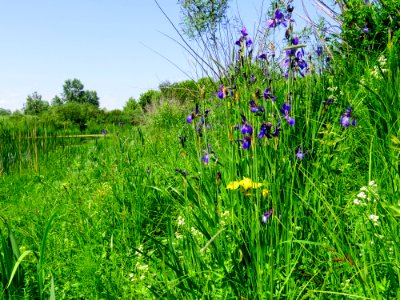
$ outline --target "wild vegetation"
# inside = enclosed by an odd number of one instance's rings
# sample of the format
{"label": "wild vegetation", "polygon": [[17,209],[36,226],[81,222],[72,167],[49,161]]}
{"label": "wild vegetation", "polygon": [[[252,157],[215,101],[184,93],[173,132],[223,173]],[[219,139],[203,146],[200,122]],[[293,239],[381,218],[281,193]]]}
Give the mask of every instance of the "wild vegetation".
{"label": "wild vegetation", "polygon": [[[339,2],[341,11],[337,15],[347,27],[340,34],[324,31],[325,40],[312,41],[295,30],[292,3],[272,5],[263,23],[263,37],[256,38],[243,26],[231,38],[232,54],[230,64],[216,66],[215,77],[180,83],[162,83],[159,90],[145,92],[139,100],[129,99],[124,109],[112,121],[103,123],[97,117],[87,118],[98,131],[108,128],[104,135],[69,137],[79,131],[75,121],[61,130],[45,121],[53,112],[55,122],[62,118],[57,113],[78,106],[101,115],[96,105],[75,102],[52,105],[38,116],[10,116],[1,118],[0,173],[0,298],[13,299],[288,299],[395,299],[400,297],[400,125],[400,81],[399,8],[397,2],[381,1],[366,6],[363,1]],[[285,45],[271,48],[270,40],[281,29]],[[351,10],[359,11],[360,6],[372,13],[353,22]],[[384,9],[388,19],[373,13],[376,6]],[[207,27],[201,27],[196,36],[201,39]],[[135,121],[125,122],[123,116],[129,116]],[[211,40],[210,48],[219,46]]]}

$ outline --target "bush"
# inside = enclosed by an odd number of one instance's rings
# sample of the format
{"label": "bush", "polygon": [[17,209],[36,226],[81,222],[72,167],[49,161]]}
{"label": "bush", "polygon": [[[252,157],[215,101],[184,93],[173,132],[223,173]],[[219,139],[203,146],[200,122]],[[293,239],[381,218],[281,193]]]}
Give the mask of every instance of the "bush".
{"label": "bush", "polygon": [[400,34],[400,2],[397,0],[379,0],[370,4],[365,4],[364,0],[351,0],[345,4],[345,8],[342,13],[343,24],[341,37],[349,49],[361,55],[381,52],[385,49],[389,39],[399,38]]}

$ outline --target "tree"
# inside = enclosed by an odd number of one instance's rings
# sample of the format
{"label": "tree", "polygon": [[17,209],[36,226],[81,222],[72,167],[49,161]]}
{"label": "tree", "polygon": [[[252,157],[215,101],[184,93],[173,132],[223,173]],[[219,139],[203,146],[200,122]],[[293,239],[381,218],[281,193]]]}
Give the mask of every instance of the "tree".
{"label": "tree", "polygon": [[139,100],[139,104],[142,108],[145,112],[146,110],[146,106],[159,102],[161,97],[161,92],[159,91],[153,90],[149,90],[144,93],[140,95]]}
{"label": "tree", "polygon": [[[380,52],[385,49],[389,40],[396,42],[400,37],[400,2],[397,0],[379,0],[375,1],[353,0],[340,0],[336,2],[340,8],[340,20],[341,30],[340,37],[344,43],[340,45],[342,49],[346,51],[350,49],[354,50],[354,53],[358,55],[366,55],[375,54],[380,55]],[[320,3],[325,4],[323,0],[318,0]]]}
{"label": "tree", "polygon": [[25,114],[30,115],[38,115],[44,111],[48,110],[50,104],[46,101],[42,100],[42,96],[36,92],[35,91],[32,95],[28,95],[27,100],[27,101],[24,105],[24,106],[23,110]]}
{"label": "tree", "polygon": [[3,108],[0,108],[0,116],[7,116],[11,115],[11,111]]}
{"label": "tree", "polygon": [[83,101],[84,99],[83,103],[87,103],[93,105],[97,107],[99,107],[99,98],[96,91],[86,91],[84,92]]}
{"label": "tree", "polygon": [[181,82],[171,83],[167,81],[160,84],[159,86],[163,99],[173,99],[177,100],[182,103],[188,102],[193,100],[199,96],[199,88],[194,80],[186,80]]}
{"label": "tree", "polygon": [[64,82],[63,88],[62,101],[56,96],[58,98],[53,99],[55,104],[75,102],[80,103],[85,103],[93,105],[97,107],[99,106],[99,98],[96,91],[85,91],[83,85],[80,80],[76,79],[69,79]]}
{"label": "tree", "polygon": [[83,103],[84,93],[84,86],[81,82],[80,80],[76,79],[70,80],[72,79],[67,79],[69,80],[66,80],[63,86],[63,97],[65,102],[74,102]]}
{"label": "tree", "polygon": [[128,113],[132,113],[138,110],[141,110],[141,108],[138,102],[132,97],[130,97],[123,108],[123,112]]}
{"label": "tree", "polygon": [[58,96],[57,95],[52,99],[51,104],[53,106],[55,106],[64,104],[64,100]]}
{"label": "tree", "polygon": [[215,35],[218,29],[218,26],[226,21],[226,12],[228,8],[228,4],[229,0],[179,0],[178,3],[181,7],[181,12],[183,15],[183,22],[182,24],[184,33],[190,38],[192,39],[203,36],[204,34],[215,40]]}

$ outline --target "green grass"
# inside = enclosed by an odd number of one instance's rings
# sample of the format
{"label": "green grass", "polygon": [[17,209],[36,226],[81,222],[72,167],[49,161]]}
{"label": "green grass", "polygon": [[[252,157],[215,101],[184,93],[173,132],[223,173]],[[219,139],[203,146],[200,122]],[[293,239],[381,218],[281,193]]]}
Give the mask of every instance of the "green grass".
{"label": "green grass", "polygon": [[[85,143],[74,142],[60,143],[55,138],[48,141],[51,145],[33,142],[30,130],[20,138],[8,139],[0,148],[3,165],[10,152],[30,152],[37,158],[28,161],[22,156],[17,156],[13,166],[5,167],[0,180],[1,249],[0,296],[7,299],[40,299],[55,295],[56,299],[320,299],[394,299],[400,296],[400,245],[399,235],[400,201],[399,56],[397,47],[387,49],[385,71],[373,74],[376,62],[354,62],[351,71],[338,62],[331,72],[288,81],[276,78],[271,83],[277,102],[257,100],[265,106],[265,117],[257,117],[249,111],[249,102],[258,87],[262,92],[268,84],[262,82],[262,72],[249,62],[244,67],[250,75],[253,70],[258,80],[252,84],[241,74],[223,83],[228,87],[237,84],[234,94],[221,100],[214,96],[198,98],[199,112],[210,109],[205,126],[199,126],[200,116],[188,125],[185,120],[195,104],[184,107],[173,102],[160,105],[152,114],[147,126],[116,128],[107,138]],[[292,115],[297,123],[292,127],[282,118],[279,137],[257,141],[256,137],[262,122],[277,123],[281,107],[289,90],[292,94]],[[242,123],[242,113],[254,130],[251,147],[244,151],[238,141],[244,135],[232,128]],[[228,190],[227,185],[244,177],[263,184],[260,188]],[[350,105],[357,118],[357,125],[344,128],[338,119]],[[21,261],[11,287],[6,288],[14,265],[24,251],[33,251]],[[306,152],[304,160],[297,159],[294,152],[300,144]],[[265,225],[260,217],[271,208],[274,212]],[[334,93],[335,103],[325,106],[321,103]],[[211,155],[208,165],[201,162],[205,150]],[[2,135],[19,136],[12,129]],[[186,137],[183,146],[179,137]],[[268,196],[263,195],[263,189],[268,190]]]}

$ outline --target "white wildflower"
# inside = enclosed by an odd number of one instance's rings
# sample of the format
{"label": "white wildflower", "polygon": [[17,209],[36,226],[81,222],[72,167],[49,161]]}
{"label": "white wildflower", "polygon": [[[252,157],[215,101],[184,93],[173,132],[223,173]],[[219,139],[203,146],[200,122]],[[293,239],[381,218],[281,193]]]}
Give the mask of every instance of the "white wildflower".
{"label": "white wildflower", "polygon": [[386,64],[387,60],[385,56],[381,55],[378,59],[378,61],[381,67],[384,67]]}
{"label": "white wildflower", "polygon": [[183,235],[177,232],[175,232],[175,237],[178,241],[179,240],[183,238]]}
{"label": "white wildflower", "polygon": [[230,213],[227,209],[226,211],[223,212],[221,216],[221,217],[225,218],[229,217]]}
{"label": "white wildflower", "polygon": [[191,232],[194,237],[198,237],[202,235],[201,234],[200,231],[193,227],[191,227]]}
{"label": "white wildflower", "polygon": [[377,185],[373,179],[372,181],[370,181],[368,185],[373,187],[377,187]]}
{"label": "white wildflower", "polygon": [[357,196],[358,198],[365,199],[367,198],[367,194],[366,196],[365,192],[360,192]]}
{"label": "white wildflower", "polygon": [[136,269],[139,271],[143,271],[144,272],[148,271],[149,266],[146,264],[140,264],[139,261],[136,265]]}
{"label": "white wildflower", "polygon": [[378,226],[379,224],[378,225],[379,216],[372,214],[371,213],[368,217],[370,221],[371,220],[373,222],[374,226]]}
{"label": "white wildflower", "polygon": [[142,255],[141,251],[142,253],[143,251],[143,244],[142,244],[138,247],[138,251],[135,251],[135,255],[139,257],[143,256]]}
{"label": "white wildflower", "polygon": [[367,204],[366,203],[362,201],[357,198],[356,197],[353,201],[353,202],[355,205],[366,206]]}
{"label": "white wildflower", "polygon": [[177,220],[177,224],[178,226],[182,226],[185,225],[185,219],[181,216],[179,216]]}

